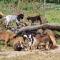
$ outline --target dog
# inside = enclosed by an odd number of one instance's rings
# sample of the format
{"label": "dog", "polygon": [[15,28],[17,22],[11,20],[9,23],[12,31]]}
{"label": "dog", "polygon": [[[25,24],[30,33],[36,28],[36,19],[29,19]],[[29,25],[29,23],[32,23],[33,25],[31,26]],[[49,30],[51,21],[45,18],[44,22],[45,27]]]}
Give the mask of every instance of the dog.
{"label": "dog", "polygon": [[50,48],[52,48],[53,49],[58,47],[56,41],[55,35],[54,35],[53,31],[52,31],[48,29],[46,29],[45,31],[44,29],[44,34],[48,35],[51,41],[50,44]]}
{"label": "dog", "polygon": [[24,40],[22,36],[17,36],[19,37],[13,37],[12,41],[13,39],[13,47],[15,51],[22,51],[20,50],[24,49]]}
{"label": "dog", "polygon": [[39,45],[41,45],[41,43],[45,43],[42,45],[46,47],[43,47],[47,50],[48,49],[49,41],[49,37],[46,35],[41,36],[41,34],[36,34],[33,33],[29,34],[25,34],[24,37],[28,40],[27,44],[28,44],[27,48],[28,50],[39,49]]}
{"label": "dog", "polygon": [[5,42],[5,46],[7,46],[9,41],[10,35],[8,32],[0,32],[0,41],[4,41]]}
{"label": "dog", "polygon": [[0,41],[3,41],[6,47],[7,45],[8,47],[8,44],[12,38],[17,34],[13,33],[11,32],[13,31],[8,30],[6,31],[1,31],[0,34]]}
{"label": "dog", "polygon": [[34,16],[32,17],[28,16],[27,19],[28,21],[31,20],[32,24],[36,21],[37,21],[41,22],[39,23],[42,24],[42,21],[40,15],[36,15],[38,16]]}
{"label": "dog", "polygon": [[34,36],[33,37],[34,40],[32,45],[31,48],[31,49],[35,49],[38,48],[39,45],[42,41],[45,45],[45,49],[47,50],[52,49],[54,49],[58,47],[56,41],[55,35],[54,34],[51,30],[47,29],[43,31],[43,34],[38,33]]}
{"label": "dog", "polygon": [[50,39],[48,35],[44,35],[36,34],[38,35],[33,36],[34,41],[31,48],[34,49],[38,49],[42,48],[46,50],[49,50],[49,45]]}
{"label": "dog", "polygon": [[22,48],[20,42],[18,40],[17,43],[15,43],[13,47],[15,51],[20,51],[24,48]]}
{"label": "dog", "polygon": [[33,35],[37,34],[34,32],[36,31],[28,31],[23,33],[24,41],[25,39],[27,46],[26,44],[27,50],[31,50],[31,47],[34,41]]}
{"label": "dog", "polygon": [[39,22],[41,24],[47,23],[49,22],[45,19],[47,18],[42,17],[44,16],[38,15],[36,16],[30,16],[32,17],[28,16],[27,19],[27,20],[32,22],[32,26],[35,22]]}
{"label": "dog", "polygon": [[21,14],[17,15],[8,15],[2,18],[6,20],[4,22],[7,28],[7,26],[8,26],[10,22],[15,21],[16,21],[17,27],[19,24],[19,22],[22,18],[23,20],[24,14]]}

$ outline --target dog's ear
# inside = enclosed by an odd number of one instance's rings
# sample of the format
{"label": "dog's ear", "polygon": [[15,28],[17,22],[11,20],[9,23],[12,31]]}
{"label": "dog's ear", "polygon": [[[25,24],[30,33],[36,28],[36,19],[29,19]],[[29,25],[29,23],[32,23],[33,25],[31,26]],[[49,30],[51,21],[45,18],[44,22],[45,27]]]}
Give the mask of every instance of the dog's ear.
{"label": "dog's ear", "polygon": [[20,14],[21,19],[23,19],[24,15],[25,14]]}

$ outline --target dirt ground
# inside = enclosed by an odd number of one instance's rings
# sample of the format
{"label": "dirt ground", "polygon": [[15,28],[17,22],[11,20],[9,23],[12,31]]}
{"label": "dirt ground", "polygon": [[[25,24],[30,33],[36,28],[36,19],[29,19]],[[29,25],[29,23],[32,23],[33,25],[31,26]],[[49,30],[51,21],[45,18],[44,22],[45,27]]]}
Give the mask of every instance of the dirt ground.
{"label": "dirt ground", "polygon": [[52,49],[48,51],[35,50],[31,51],[12,51],[14,50],[10,51],[12,50],[8,51],[1,51],[0,54],[0,60],[60,60],[60,45],[57,46],[59,47],[53,50]]}

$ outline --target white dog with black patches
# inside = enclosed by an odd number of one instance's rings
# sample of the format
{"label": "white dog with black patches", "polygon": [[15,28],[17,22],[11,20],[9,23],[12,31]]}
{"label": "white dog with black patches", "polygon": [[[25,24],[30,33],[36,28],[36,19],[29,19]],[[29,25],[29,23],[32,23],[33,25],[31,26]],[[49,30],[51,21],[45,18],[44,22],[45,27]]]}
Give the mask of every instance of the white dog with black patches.
{"label": "white dog with black patches", "polygon": [[24,15],[22,14],[18,14],[20,15],[8,15],[2,18],[6,19],[5,20],[5,22],[4,23],[6,24],[6,28],[9,24],[9,23],[15,20],[17,25],[19,24],[20,19],[23,19]]}

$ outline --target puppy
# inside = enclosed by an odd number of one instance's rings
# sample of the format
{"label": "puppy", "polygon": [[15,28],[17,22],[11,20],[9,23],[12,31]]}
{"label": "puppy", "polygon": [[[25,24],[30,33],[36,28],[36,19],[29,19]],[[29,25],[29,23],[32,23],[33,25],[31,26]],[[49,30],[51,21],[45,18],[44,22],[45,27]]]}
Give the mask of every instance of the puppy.
{"label": "puppy", "polygon": [[6,19],[5,20],[4,24],[5,22],[7,28],[7,26],[8,26],[10,22],[15,21],[16,21],[17,27],[19,24],[19,22],[22,18],[23,20],[24,15],[22,14],[18,14],[20,15],[8,15],[2,18]]}
{"label": "puppy", "polygon": [[22,36],[20,36],[16,37],[15,38],[13,37],[12,41],[13,39],[13,47],[15,51],[22,51],[20,50],[24,49],[24,40]]}
{"label": "puppy", "polygon": [[42,21],[40,16],[39,15],[37,16],[29,17],[28,15],[27,20],[29,21],[30,19],[33,24],[35,21],[39,21],[41,25],[42,23]]}

